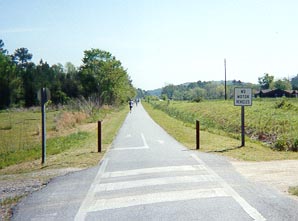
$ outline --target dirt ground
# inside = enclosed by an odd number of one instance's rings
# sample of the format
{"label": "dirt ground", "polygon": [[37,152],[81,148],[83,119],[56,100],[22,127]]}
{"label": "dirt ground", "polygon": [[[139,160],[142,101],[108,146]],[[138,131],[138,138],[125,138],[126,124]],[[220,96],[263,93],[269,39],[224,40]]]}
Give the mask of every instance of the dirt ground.
{"label": "dirt ground", "polygon": [[1,205],[0,212],[0,220],[8,220],[11,215],[13,207],[15,206],[19,199],[35,191],[39,190],[43,187],[47,185],[51,178],[64,175],[68,173],[76,171],[81,170],[80,168],[66,168],[62,169],[54,169],[42,170],[35,172],[17,174],[7,175],[0,175],[0,201]]}
{"label": "dirt ground", "polygon": [[[298,186],[298,178],[297,174],[298,170],[298,160],[283,160],[277,161],[255,162],[248,162],[232,160],[231,162],[238,172],[248,179],[255,182],[259,182],[270,186],[285,194],[289,195],[288,190],[289,186]],[[290,196],[292,197],[298,200],[298,197],[294,196]]]}

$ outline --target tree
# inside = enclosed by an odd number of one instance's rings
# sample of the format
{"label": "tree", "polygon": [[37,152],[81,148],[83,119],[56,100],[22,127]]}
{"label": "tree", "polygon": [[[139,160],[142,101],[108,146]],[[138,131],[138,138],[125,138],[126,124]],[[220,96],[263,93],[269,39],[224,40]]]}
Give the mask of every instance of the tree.
{"label": "tree", "polygon": [[77,69],[74,64],[73,64],[70,62],[66,62],[65,66],[64,66],[66,74],[73,75],[75,75],[77,73]]}
{"label": "tree", "polygon": [[96,94],[101,98],[101,103],[106,104],[119,104],[125,102],[130,98],[135,96],[136,92],[132,85],[130,78],[126,70],[122,66],[121,62],[118,60],[109,52],[97,49],[92,49],[84,51],[83,65],[80,68],[80,78],[82,82],[84,96],[91,96],[92,94]]}
{"label": "tree", "polygon": [[261,85],[261,89],[272,89],[273,87],[274,80],[274,76],[272,76],[267,73],[265,73],[263,77],[259,77],[258,80],[259,84]]}
{"label": "tree", "polygon": [[287,90],[291,90],[292,88],[292,86],[289,80],[285,78],[282,80],[278,80],[274,82],[274,86],[276,89]]}
{"label": "tree", "polygon": [[291,83],[293,91],[294,90],[298,90],[298,73],[296,76],[291,79]]}
{"label": "tree", "polygon": [[32,58],[32,54],[30,54],[28,49],[26,48],[18,48],[20,49],[16,49],[14,54],[13,57],[14,60],[19,67],[24,68],[25,68],[28,63]]}
{"label": "tree", "polygon": [[1,54],[6,55],[7,54],[7,50],[5,49],[4,48],[4,43],[2,39],[0,39],[0,52]]}
{"label": "tree", "polygon": [[173,99],[174,92],[175,90],[175,86],[172,84],[170,84],[162,88],[162,93],[161,91],[162,96],[164,94],[166,95],[168,99]]}
{"label": "tree", "polygon": [[62,85],[62,91],[65,92],[68,97],[76,98],[79,97],[80,93],[81,92],[83,87],[80,80],[79,79],[79,73],[77,69],[71,62],[67,62],[64,67],[64,71],[66,75],[66,76],[65,80]]}
{"label": "tree", "polygon": [[198,101],[203,99],[206,95],[206,90],[202,88],[198,87],[194,88],[189,91],[189,100]]}

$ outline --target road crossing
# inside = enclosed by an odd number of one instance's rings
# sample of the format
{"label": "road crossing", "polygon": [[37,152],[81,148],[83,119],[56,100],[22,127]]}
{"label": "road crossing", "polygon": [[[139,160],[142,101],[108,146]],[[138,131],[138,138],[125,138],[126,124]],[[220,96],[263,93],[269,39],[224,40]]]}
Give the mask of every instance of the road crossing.
{"label": "road crossing", "polygon": [[278,221],[298,220],[298,202],[287,197],[266,186],[250,182],[238,174],[226,158],[187,149],[170,136],[149,117],[141,104],[128,115],[111,147],[97,167],[92,168],[55,179],[45,188],[33,194],[19,204],[16,210],[12,220],[66,221],[70,220],[81,221],[108,221],[112,220],[131,221],[156,220],[169,221],[178,220],[231,221],[235,220],[248,221],[254,220],[261,221],[267,220]]}

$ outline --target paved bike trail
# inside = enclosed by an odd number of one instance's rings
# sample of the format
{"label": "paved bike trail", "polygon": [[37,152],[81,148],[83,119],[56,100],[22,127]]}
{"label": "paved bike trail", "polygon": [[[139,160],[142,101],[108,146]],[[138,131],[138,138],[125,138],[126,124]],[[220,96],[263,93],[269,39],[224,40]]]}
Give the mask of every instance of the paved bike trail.
{"label": "paved bike trail", "polygon": [[267,186],[250,182],[236,172],[226,158],[215,155],[189,150],[176,141],[152,120],[139,103],[128,115],[110,149],[97,167],[67,175],[53,180],[47,187],[23,200],[17,208],[13,220],[128,220],[236,220],[298,220],[298,202],[282,195]]}

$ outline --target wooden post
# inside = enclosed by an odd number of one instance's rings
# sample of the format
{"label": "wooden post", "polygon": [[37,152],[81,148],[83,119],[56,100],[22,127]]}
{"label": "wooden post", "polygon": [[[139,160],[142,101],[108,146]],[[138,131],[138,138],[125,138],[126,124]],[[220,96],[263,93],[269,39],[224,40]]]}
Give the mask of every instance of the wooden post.
{"label": "wooden post", "polygon": [[200,149],[200,123],[197,119],[196,122],[196,149]]}
{"label": "wooden post", "polygon": [[102,141],[102,137],[101,134],[102,133],[101,129],[102,131],[101,126],[101,121],[98,121],[98,152],[101,152]]}

